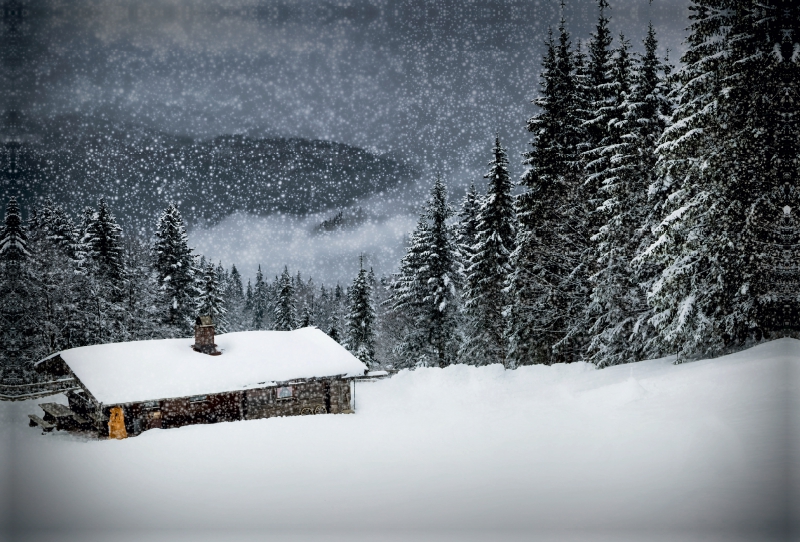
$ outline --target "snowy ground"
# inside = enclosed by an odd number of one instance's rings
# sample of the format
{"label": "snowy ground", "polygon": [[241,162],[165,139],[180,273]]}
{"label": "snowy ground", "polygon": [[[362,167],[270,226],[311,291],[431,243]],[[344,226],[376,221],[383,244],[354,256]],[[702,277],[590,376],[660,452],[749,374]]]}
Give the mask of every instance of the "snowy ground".
{"label": "snowy ground", "polygon": [[124,441],[83,441],[65,433],[45,435],[27,426],[26,413],[37,412],[36,401],[2,404],[0,479],[7,489],[0,494],[7,539],[30,541],[75,540],[88,541],[323,540],[327,541],[470,540],[676,540],[687,541],[788,540],[791,517],[800,517],[798,502],[800,433],[797,396],[800,342],[786,339],[718,359],[675,366],[668,359],[598,370],[582,364],[503,371],[500,367],[428,369],[400,373],[392,379],[357,385],[355,415],[293,417],[151,431]]}

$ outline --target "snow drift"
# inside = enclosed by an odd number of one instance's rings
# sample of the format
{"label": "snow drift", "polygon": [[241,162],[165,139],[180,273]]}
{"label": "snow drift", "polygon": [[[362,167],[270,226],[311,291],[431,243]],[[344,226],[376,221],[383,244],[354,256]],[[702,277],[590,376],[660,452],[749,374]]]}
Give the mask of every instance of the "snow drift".
{"label": "snow drift", "polygon": [[6,480],[6,530],[18,540],[386,540],[784,540],[798,514],[798,474],[797,365],[800,358],[800,341],[784,339],[721,358],[675,366],[667,358],[598,370],[586,364],[528,367],[506,372],[500,366],[407,370],[390,379],[356,385],[356,414],[279,418],[152,431],[125,441],[85,441],[68,434],[42,434],[26,425],[25,414],[36,408],[33,402],[4,404],[2,436]]}

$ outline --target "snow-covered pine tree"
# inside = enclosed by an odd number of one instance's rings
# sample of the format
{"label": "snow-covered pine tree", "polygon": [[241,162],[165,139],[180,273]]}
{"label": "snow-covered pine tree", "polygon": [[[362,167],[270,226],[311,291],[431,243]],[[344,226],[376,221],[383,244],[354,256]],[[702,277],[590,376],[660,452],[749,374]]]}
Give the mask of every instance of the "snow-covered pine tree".
{"label": "snow-covered pine tree", "polygon": [[284,271],[281,275],[278,284],[277,296],[274,311],[275,325],[275,329],[281,331],[289,331],[297,328],[297,324],[295,304],[295,295],[293,281],[288,271],[288,267],[285,267]]}
{"label": "snow-covered pine tree", "polygon": [[326,333],[337,342],[341,344],[343,340],[341,324],[342,319],[341,315],[342,311],[342,305],[344,301],[344,293],[340,285],[337,283],[331,299],[331,307],[329,313],[329,326]]}
{"label": "snow-covered pine tree", "polygon": [[[777,305],[775,262],[769,248],[787,203],[787,197],[796,204],[798,196],[781,170],[781,144],[787,130],[794,141],[798,139],[797,124],[784,115],[785,101],[774,99],[797,91],[798,54],[796,30],[786,33],[783,18],[787,6],[773,2],[731,2],[727,0],[699,0],[692,3],[691,33],[678,77],[681,84],[673,123],[665,132],[659,148],[659,169],[663,178],[661,186],[670,190],[663,218],[656,232],[656,239],[641,257],[641,261],[658,263],[663,270],[650,292],[654,323],[667,347],[683,356],[712,355],[776,333],[774,315],[784,310]],[[793,159],[788,180],[797,179],[797,161]]]}
{"label": "snow-covered pine tree", "polygon": [[94,344],[118,341],[124,339],[125,313],[126,272],[123,257],[122,230],[117,223],[105,200],[101,199],[87,226],[80,244],[80,265],[86,278],[80,285],[79,301],[88,320],[84,340],[89,344]]}
{"label": "snow-covered pine tree", "polygon": [[334,314],[331,318],[329,327],[327,333],[330,337],[338,343],[342,344],[342,337],[340,329],[339,316]]}
{"label": "snow-covered pine tree", "polygon": [[615,52],[611,50],[612,40],[607,12],[610,8],[607,0],[598,0],[599,16],[588,46],[588,60],[573,58],[573,82],[575,90],[574,104],[582,121],[581,129],[583,137],[577,147],[583,167],[582,180],[574,189],[565,213],[571,221],[573,229],[569,241],[578,259],[572,271],[560,287],[567,302],[565,314],[567,328],[564,337],[553,347],[567,359],[580,359],[586,355],[587,333],[590,322],[589,313],[591,301],[590,277],[599,270],[596,244],[590,242],[604,224],[602,184],[602,173],[607,162],[607,153],[600,152],[609,146],[613,137],[609,128],[622,116],[622,98],[627,90],[630,73],[630,62],[627,43],[624,39]]}
{"label": "snow-covered pine tree", "polygon": [[614,62],[611,46],[613,41],[609,26],[610,20],[605,12],[610,8],[607,0],[598,0],[599,15],[597,23],[588,45],[588,61],[585,68],[587,83],[581,90],[589,95],[582,96],[583,104],[589,107],[580,111],[584,123],[585,137],[581,147],[582,151],[590,150],[600,145],[602,140],[606,137],[607,127],[604,123],[604,115],[608,107],[613,104],[615,91],[613,82]]}
{"label": "snow-covered pine tree", "polygon": [[389,301],[393,311],[403,314],[404,326],[403,339],[396,349],[401,366],[413,366],[434,364],[443,367],[454,362],[457,355],[459,339],[457,334],[460,306],[458,250],[455,228],[447,223],[454,212],[447,200],[446,189],[438,175],[417,226],[411,236],[407,251],[392,282],[392,295]]}
{"label": "snow-covered pine tree", "polygon": [[[248,290],[250,301],[250,311],[252,315],[252,330],[258,330],[266,329],[267,322],[268,298],[267,286],[264,280],[263,273],[259,264],[257,272],[254,286]],[[248,288],[250,283],[248,281]]]}
{"label": "snow-covered pine tree", "polygon": [[122,228],[118,225],[105,200],[100,199],[98,209],[93,215],[91,221],[87,227],[81,243],[85,246],[87,258],[97,273],[101,277],[116,291],[121,291],[124,276],[123,250],[121,236]]}
{"label": "snow-covered pine tree", "polygon": [[300,328],[309,327],[314,325],[314,320],[312,310],[310,305],[306,303],[303,307],[299,326]]}
{"label": "snow-covered pine tree", "polygon": [[512,273],[509,282],[510,303],[508,337],[509,367],[529,364],[573,361],[574,354],[564,340],[577,311],[581,307],[583,282],[580,272],[586,239],[586,226],[581,197],[581,166],[578,147],[585,139],[579,114],[580,97],[577,91],[576,76],[569,36],[562,18],[557,44],[550,33],[543,61],[540,97],[534,101],[541,111],[528,121],[528,130],[533,134],[532,149],[523,156],[528,169],[520,183],[527,189],[515,200],[518,223],[516,247],[511,257]]}
{"label": "snow-covered pine tree", "polygon": [[119,339],[124,341],[141,340],[156,338],[165,338],[171,335],[170,331],[163,326],[163,310],[159,307],[160,295],[159,286],[152,265],[152,249],[147,241],[137,236],[125,236],[123,244],[125,266],[126,288],[125,296],[121,304],[124,308],[124,318]]}
{"label": "snow-covered pine tree", "polygon": [[0,297],[3,301],[0,305],[0,316],[4,325],[0,328],[0,338],[4,346],[0,350],[0,382],[13,385],[25,383],[27,377],[25,366],[43,353],[37,335],[39,328],[37,318],[39,307],[38,296],[28,270],[27,265],[31,255],[28,242],[28,236],[22,221],[21,211],[15,197],[11,197],[7,204],[4,223],[0,235]]}
{"label": "snow-covered pine tree", "polygon": [[196,316],[210,316],[215,324],[217,332],[224,333],[227,331],[227,325],[225,301],[222,295],[222,290],[219,283],[219,275],[218,271],[213,264],[209,262],[203,270],[200,289],[197,296],[195,310]]}
{"label": "snow-covered pine tree", "polygon": [[239,273],[234,263],[231,268],[229,276],[228,287],[225,294],[237,299],[243,299],[244,296],[243,291],[243,287],[240,273]]}
{"label": "snow-covered pine tree", "polygon": [[15,197],[11,197],[7,204],[3,229],[0,233],[0,258],[5,262],[21,262],[27,259],[30,255],[27,235],[23,226],[20,207]]}
{"label": "snow-covered pine tree", "polygon": [[32,212],[29,221],[29,251],[31,255],[26,262],[27,274],[36,280],[28,284],[28,296],[33,296],[38,309],[36,315],[38,339],[41,343],[42,353],[46,354],[80,344],[72,344],[72,336],[78,337],[86,323],[77,318],[79,302],[75,289],[81,278],[75,271],[76,262],[73,257],[75,245],[74,232],[65,232],[65,236],[59,236],[57,222],[64,220],[69,221],[69,217],[47,197],[42,206]]}
{"label": "snow-covered pine tree", "polygon": [[315,318],[317,327],[323,330],[327,330],[330,325],[330,318],[332,306],[331,305],[331,294],[329,289],[323,284],[320,287],[319,297],[315,313]]}
{"label": "snow-covered pine tree", "polygon": [[71,258],[75,258],[76,242],[76,229],[73,222],[67,213],[59,206],[53,203],[50,198],[46,198],[42,206],[32,212],[27,225],[33,242],[45,246],[53,247],[64,252]]}
{"label": "snow-covered pine tree", "polygon": [[[593,101],[592,119],[587,123],[587,134],[589,138],[582,156],[585,163],[585,177],[583,189],[588,205],[588,232],[591,242],[586,246],[582,260],[593,288],[583,311],[572,322],[568,336],[586,336],[587,329],[591,338],[589,344],[589,355],[597,353],[597,336],[607,318],[618,319],[619,315],[614,312],[615,302],[626,303],[621,299],[616,298],[624,293],[611,289],[609,284],[621,279],[619,265],[626,266],[626,261],[618,261],[625,256],[617,253],[610,254],[602,252],[609,249],[613,252],[617,248],[600,242],[608,222],[613,213],[613,200],[609,198],[611,186],[620,182],[620,164],[613,160],[623,141],[624,129],[623,120],[630,89],[632,71],[629,42],[620,34],[618,45],[612,53],[604,81],[595,94],[601,98]],[[599,67],[592,62],[590,73],[598,71]],[[599,327],[593,327],[597,319],[601,322]],[[604,20],[601,6],[601,22]]]}
{"label": "snow-covered pine tree", "polygon": [[668,81],[669,69],[658,58],[655,31],[651,23],[644,41],[644,51],[629,87],[625,55],[625,41],[621,38],[616,57],[613,78],[616,98],[614,111],[609,111],[609,133],[604,144],[596,149],[591,158],[597,163],[596,173],[605,200],[599,211],[605,222],[594,238],[600,268],[593,277],[592,301],[589,308],[591,342],[588,347],[590,360],[601,367],[634,361],[659,354],[655,330],[649,322],[651,315],[643,286],[652,281],[653,274],[650,268],[632,266],[634,259],[641,250],[652,242],[649,221],[655,201],[647,193],[655,179],[656,146],[671,112]]}
{"label": "snow-covered pine tree", "polygon": [[469,266],[472,255],[472,247],[475,243],[476,238],[478,213],[480,205],[480,197],[477,193],[474,183],[471,184],[465,195],[458,215],[457,240],[459,251],[459,257],[460,269],[462,276],[462,281],[466,282],[466,270]]}
{"label": "snow-covered pine tree", "polygon": [[378,364],[375,358],[375,312],[372,302],[372,290],[367,271],[363,265],[363,254],[360,258],[360,269],[349,292],[349,308],[347,316],[347,328],[346,347],[359,359],[366,364],[368,369],[376,369]]}
{"label": "snow-covered pine tree", "polygon": [[241,276],[235,265],[232,265],[226,283],[225,294],[224,294],[228,311],[227,318],[229,331],[244,331],[248,329],[249,322],[246,318],[245,313],[245,300]]}
{"label": "snow-covered pine tree", "polygon": [[160,216],[156,227],[153,251],[154,268],[161,293],[161,304],[166,322],[170,325],[188,329],[187,324],[194,315],[194,287],[196,271],[192,250],[188,246],[188,238],[182,217],[176,205],[172,202]]}
{"label": "snow-covered pine tree", "polygon": [[217,264],[216,270],[220,291],[224,297],[228,290],[228,285],[230,278],[229,273],[224,267],[221,261]]}
{"label": "snow-covered pine tree", "polygon": [[475,229],[475,240],[470,250],[472,254],[466,273],[466,282],[463,294],[465,315],[465,338],[460,357],[466,363],[481,365],[496,363],[505,364],[506,356],[505,334],[506,320],[504,312],[508,304],[508,298],[505,287],[511,272],[510,257],[514,249],[515,225],[514,201],[511,194],[513,187],[509,174],[506,153],[497,135],[493,149],[493,156],[488,174],[483,177],[488,179],[487,195],[481,199]]}

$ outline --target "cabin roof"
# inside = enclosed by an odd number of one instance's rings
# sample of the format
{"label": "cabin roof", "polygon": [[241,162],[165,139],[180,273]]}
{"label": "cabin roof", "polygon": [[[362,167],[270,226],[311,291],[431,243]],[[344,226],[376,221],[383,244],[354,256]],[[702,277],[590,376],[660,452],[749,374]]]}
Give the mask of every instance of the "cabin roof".
{"label": "cabin roof", "polygon": [[85,346],[62,351],[60,356],[80,381],[97,400],[105,404],[116,404],[233,391],[299,379],[343,375],[347,377],[363,376],[367,367],[343,347],[319,329],[309,327],[291,331],[250,331],[217,335],[215,339],[222,356],[211,356],[194,351],[191,347],[194,338],[155,340]]}

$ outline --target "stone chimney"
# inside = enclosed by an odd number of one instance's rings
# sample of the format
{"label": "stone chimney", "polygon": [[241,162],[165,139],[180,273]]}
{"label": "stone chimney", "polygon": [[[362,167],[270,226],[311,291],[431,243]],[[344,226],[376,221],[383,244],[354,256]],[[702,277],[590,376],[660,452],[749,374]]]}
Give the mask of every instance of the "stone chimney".
{"label": "stone chimney", "polygon": [[195,344],[192,346],[195,351],[211,355],[220,355],[221,353],[216,349],[215,338],[215,327],[210,316],[198,316],[195,323]]}

